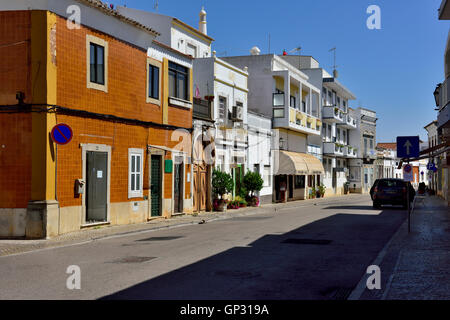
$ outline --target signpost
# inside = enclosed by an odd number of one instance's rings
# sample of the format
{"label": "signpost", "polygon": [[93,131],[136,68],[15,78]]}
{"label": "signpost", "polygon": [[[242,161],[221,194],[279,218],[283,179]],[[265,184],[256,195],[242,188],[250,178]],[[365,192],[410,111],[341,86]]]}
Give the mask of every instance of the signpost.
{"label": "signpost", "polygon": [[406,159],[407,164],[403,168],[403,173],[404,181],[408,182],[407,184],[406,193],[407,200],[408,222],[408,233],[410,233],[410,217],[411,213],[410,202],[410,182],[414,181],[413,176],[413,172],[412,167],[409,163],[410,159],[414,158],[418,158],[420,155],[420,147],[419,143],[420,141],[419,136],[403,136],[401,137],[397,137],[397,157],[402,159]]}
{"label": "signpost", "polygon": [[420,151],[419,144],[419,136],[405,136],[403,137],[397,137],[397,157],[400,158],[410,159],[411,158],[418,158],[419,156]]}
{"label": "signpost", "polygon": [[73,132],[71,128],[67,125],[62,123],[54,126],[51,132],[51,136],[53,141],[57,144],[61,145],[65,145],[69,143],[72,140],[73,136]]}

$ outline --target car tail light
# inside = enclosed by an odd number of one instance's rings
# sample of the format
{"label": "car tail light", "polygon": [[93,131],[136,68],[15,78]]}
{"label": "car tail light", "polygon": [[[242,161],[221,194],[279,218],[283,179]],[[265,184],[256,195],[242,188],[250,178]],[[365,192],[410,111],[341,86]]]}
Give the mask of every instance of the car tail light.
{"label": "car tail light", "polygon": [[378,187],[375,187],[374,190],[375,193],[378,192]]}

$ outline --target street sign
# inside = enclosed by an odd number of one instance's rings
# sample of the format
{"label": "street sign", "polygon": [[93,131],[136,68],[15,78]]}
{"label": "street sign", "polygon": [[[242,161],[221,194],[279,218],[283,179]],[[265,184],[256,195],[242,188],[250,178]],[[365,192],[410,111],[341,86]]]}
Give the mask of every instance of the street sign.
{"label": "street sign", "polygon": [[415,158],[419,157],[420,148],[419,147],[419,136],[405,136],[403,137],[397,137],[397,157],[400,158]]}
{"label": "street sign", "polygon": [[68,144],[72,139],[73,135],[73,131],[72,130],[68,125],[62,123],[54,126],[51,132],[51,136],[53,141],[57,144],[62,145]]}
{"label": "street sign", "polygon": [[433,162],[429,162],[427,165],[427,170],[433,170],[433,172],[436,168],[435,164]]}
{"label": "street sign", "polygon": [[410,182],[414,181],[413,177],[413,173],[412,166],[410,164],[406,164],[403,168],[403,177],[404,181],[408,181]]}

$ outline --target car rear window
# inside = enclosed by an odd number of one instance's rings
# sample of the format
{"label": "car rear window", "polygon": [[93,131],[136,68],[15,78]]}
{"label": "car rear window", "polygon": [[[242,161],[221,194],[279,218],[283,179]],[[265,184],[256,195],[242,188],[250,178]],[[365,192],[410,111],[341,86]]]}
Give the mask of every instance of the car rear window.
{"label": "car rear window", "polygon": [[382,187],[395,187],[399,188],[404,187],[404,182],[399,180],[382,180],[379,182],[379,186]]}

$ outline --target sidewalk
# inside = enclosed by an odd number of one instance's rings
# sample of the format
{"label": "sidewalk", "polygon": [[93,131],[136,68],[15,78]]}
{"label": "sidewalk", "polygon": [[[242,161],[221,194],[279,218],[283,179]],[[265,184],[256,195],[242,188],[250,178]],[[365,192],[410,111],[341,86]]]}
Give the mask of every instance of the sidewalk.
{"label": "sidewalk", "polygon": [[[395,300],[408,300],[412,299],[429,300],[450,300],[450,211],[445,201],[433,196],[427,196],[423,203],[418,200],[411,216],[411,233],[408,235],[408,222],[405,221],[375,261],[380,260],[381,278],[382,285],[380,290],[369,290],[365,287],[367,276],[364,276],[357,288],[352,294],[351,298],[366,300],[378,299]],[[365,289],[359,297],[354,294],[359,287]]]}
{"label": "sidewalk", "polygon": [[337,198],[343,200],[355,197],[362,196],[359,194],[351,194],[343,196],[294,201],[281,204],[266,204],[259,207],[252,207],[242,208],[235,210],[227,210],[227,212],[207,212],[196,215],[187,215],[173,216],[171,219],[159,218],[138,224],[106,226],[100,226],[58,236],[51,239],[33,240],[4,240],[0,239],[0,257],[10,255],[49,248],[62,247],[93,241],[114,236],[123,236],[131,234],[147,232],[196,224],[201,223],[204,219],[205,223],[217,220],[270,212],[276,212],[281,209],[288,208],[312,205],[316,203],[330,203],[335,202]]}

